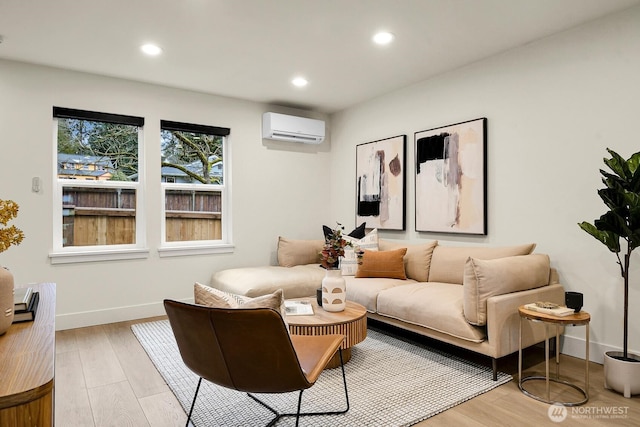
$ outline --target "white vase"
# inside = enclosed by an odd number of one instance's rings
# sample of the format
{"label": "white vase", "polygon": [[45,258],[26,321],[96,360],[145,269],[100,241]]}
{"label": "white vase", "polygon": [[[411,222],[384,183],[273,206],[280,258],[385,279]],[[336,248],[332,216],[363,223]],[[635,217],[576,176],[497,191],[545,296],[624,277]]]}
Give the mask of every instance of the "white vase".
{"label": "white vase", "polygon": [[605,388],[613,390],[623,394],[625,398],[631,398],[632,395],[640,394],[640,356],[630,353],[627,354],[630,361],[620,360],[624,354],[623,352],[612,351],[605,352],[604,365]]}
{"label": "white vase", "polygon": [[14,314],[14,279],[12,273],[0,266],[0,335],[5,334],[13,322]]}
{"label": "white vase", "polygon": [[322,308],[327,311],[332,312],[337,312],[345,310],[346,300],[346,289],[345,282],[340,269],[327,269],[326,274],[322,281]]}

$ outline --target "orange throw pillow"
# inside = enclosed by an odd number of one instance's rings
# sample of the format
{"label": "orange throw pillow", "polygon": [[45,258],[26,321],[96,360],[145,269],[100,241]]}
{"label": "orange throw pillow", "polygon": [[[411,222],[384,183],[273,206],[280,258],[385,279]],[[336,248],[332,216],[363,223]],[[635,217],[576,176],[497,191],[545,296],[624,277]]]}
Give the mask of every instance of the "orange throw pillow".
{"label": "orange throw pillow", "polygon": [[389,278],[406,280],[406,276],[403,258],[407,251],[407,247],[389,251],[374,251],[364,250],[364,255],[355,275],[356,278]]}

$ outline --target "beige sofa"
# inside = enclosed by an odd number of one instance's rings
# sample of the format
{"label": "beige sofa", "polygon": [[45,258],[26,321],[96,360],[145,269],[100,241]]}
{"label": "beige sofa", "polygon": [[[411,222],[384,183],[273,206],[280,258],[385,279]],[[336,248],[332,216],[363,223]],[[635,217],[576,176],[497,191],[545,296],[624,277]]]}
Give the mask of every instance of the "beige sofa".
{"label": "beige sofa", "polygon": [[[346,275],[347,299],[361,304],[366,307],[370,318],[488,356],[492,359],[494,380],[497,375],[497,359],[518,351],[519,325],[518,306],[535,301],[549,301],[560,303],[564,302],[564,289],[558,282],[557,272],[550,267],[549,256],[542,254],[533,254],[534,244],[505,247],[485,247],[445,246],[433,241],[417,244],[408,244],[379,239],[377,256],[398,256],[398,248],[406,248],[406,253],[400,258],[406,278],[388,278],[385,271],[368,272],[366,277]],[[278,246],[278,266],[270,266],[230,269],[214,273],[210,285],[223,291],[255,297],[283,288],[285,298],[312,296],[320,286],[325,270],[320,267],[316,260],[323,241],[293,240],[280,238]],[[545,338],[543,325],[523,321],[523,348],[542,342]]]}

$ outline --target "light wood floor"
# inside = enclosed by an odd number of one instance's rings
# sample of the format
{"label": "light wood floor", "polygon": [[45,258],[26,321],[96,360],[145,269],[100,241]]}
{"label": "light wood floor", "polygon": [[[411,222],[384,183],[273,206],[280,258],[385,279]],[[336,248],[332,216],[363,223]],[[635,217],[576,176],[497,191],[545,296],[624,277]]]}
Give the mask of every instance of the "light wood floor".
{"label": "light wood floor", "polygon": [[[69,427],[112,426],[182,426],[186,420],[186,415],[130,330],[131,324],[159,319],[153,318],[56,332],[55,422],[57,426]],[[549,406],[524,395],[519,389],[515,380],[422,422],[417,426],[539,426],[550,425],[573,426],[637,426],[640,422],[640,395],[627,400],[619,394],[603,389],[603,365],[590,363],[590,401],[577,409],[567,408],[567,418],[561,423],[552,423],[547,414]],[[580,383],[584,377],[584,360],[561,355],[561,373]],[[525,372],[533,371],[544,372],[544,352],[539,347],[525,350]],[[500,360],[499,369],[517,375],[517,355]],[[615,419],[603,415],[615,411],[623,417]],[[484,363],[491,364],[484,358]]]}

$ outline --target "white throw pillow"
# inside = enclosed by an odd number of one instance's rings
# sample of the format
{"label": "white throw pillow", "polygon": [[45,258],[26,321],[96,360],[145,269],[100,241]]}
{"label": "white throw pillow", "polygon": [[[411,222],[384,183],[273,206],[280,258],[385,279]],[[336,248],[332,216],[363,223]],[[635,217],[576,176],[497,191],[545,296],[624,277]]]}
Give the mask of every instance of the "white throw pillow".
{"label": "white throw pillow", "polygon": [[340,261],[340,266],[343,276],[354,276],[358,268],[358,262],[357,255],[355,251],[356,247],[362,250],[378,251],[378,229],[373,229],[361,239],[357,239],[349,236],[342,236],[346,241],[350,242],[354,246],[345,248],[345,254]]}

